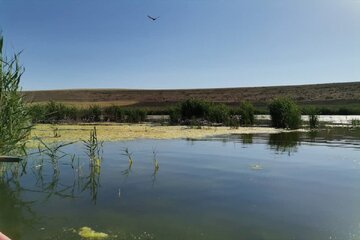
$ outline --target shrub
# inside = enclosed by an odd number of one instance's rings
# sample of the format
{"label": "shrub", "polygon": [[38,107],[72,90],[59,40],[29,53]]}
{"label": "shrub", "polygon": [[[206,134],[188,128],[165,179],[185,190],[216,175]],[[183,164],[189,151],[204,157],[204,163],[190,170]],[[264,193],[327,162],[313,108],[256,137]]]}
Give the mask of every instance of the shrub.
{"label": "shrub", "polygon": [[85,109],[82,115],[82,120],[90,122],[97,122],[101,121],[102,112],[100,107],[96,105],[92,105],[87,109]]}
{"label": "shrub", "polygon": [[105,115],[105,119],[106,121],[119,122],[123,122],[125,119],[125,111],[119,106],[109,106],[111,107],[106,107],[104,110]]}
{"label": "shrub", "polygon": [[229,108],[226,105],[222,104],[210,104],[212,105],[208,105],[208,109],[206,114],[205,115],[205,119],[213,123],[224,123],[228,122],[230,114]]}
{"label": "shrub", "polygon": [[172,124],[176,124],[180,123],[182,117],[181,115],[181,111],[180,106],[175,106],[177,107],[174,107],[169,110],[169,116],[171,125]]}
{"label": "shrub", "polygon": [[205,118],[209,111],[209,103],[199,100],[194,99],[190,99],[181,103],[180,108],[181,115],[182,119]]}
{"label": "shrub", "polygon": [[53,101],[50,101],[49,103],[45,105],[43,120],[42,122],[48,123],[52,123],[61,121],[76,120],[77,118],[77,109],[74,107],[70,107],[65,105],[61,103],[57,103]]}
{"label": "shrub", "polygon": [[145,110],[141,109],[131,109],[126,111],[126,121],[130,123],[137,123],[145,121],[147,116],[147,112]]}
{"label": "shrub", "polygon": [[308,116],[309,120],[309,125],[310,129],[313,129],[318,128],[319,124],[319,120],[318,111],[313,107],[311,107],[307,109]]}
{"label": "shrub", "polygon": [[212,123],[228,123],[230,116],[230,109],[226,105],[222,104],[214,103],[210,103],[205,101],[194,99],[189,99],[179,104],[181,105],[170,110],[170,122],[174,124],[178,123],[182,120],[185,120],[190,123],[194,121],[199,124],[204,124],[204,121],[197,121],[200,120],[206,120]]}
{"label": "shrub", "polygon": [[15,151],[17,147],[24,150],[25,141],[29,134],[31,129],[31,116],[23,98],[23,94],[21,93],[20,80],[24,70],[19,64],[18,58],[19,54],[15,54],[12,59],[7,59],[3,54],[3,38],[0,34],[0,154],[8,154]]}
{"label": "shrub", "polygon": [[228,125],[226,126],[230,126],[230,128],[234,129],[238,129],[240,125],[240,118],[239,120],[238,116],[234,115],[231,115],[228,120],[226,124]]}
{"label": "shrub", "polygon": [[45,106],[40,104],[34,104],[29,106],[29,112],[31,116],[33,124],[34,123],[44,122],[45,121],[46,111]]}
{"label": "shrub", "polygon": [[277,128],[285,128],[296,129],[300,127],[301,121],[301,114],[299,108],[294,101],[293,102],[290,98],[282,97],[283,98],[278,98],[272,101],[269,106],[269,109],[271,117],[272,125]]}
{"label": "shrub", "polygon": [[240,120],[240,124],[245,125],[253,125],[255,121],[255,116],[254,114],[255,110],[252,104],[251,103],[246,101],[247,102],[242,102],[240,105],[239,113],[241,117]]}

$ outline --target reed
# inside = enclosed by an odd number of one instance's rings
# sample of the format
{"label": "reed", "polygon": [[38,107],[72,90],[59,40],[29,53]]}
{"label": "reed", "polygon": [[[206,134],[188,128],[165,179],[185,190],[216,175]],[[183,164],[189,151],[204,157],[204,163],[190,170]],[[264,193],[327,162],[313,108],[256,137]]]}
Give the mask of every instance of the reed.
{"label": "reed", "polygon": [[126,147],[122,149],[122,153],[123,151],[122,155],[126,156],[128,158],[129,166],[132,166],[133,162],[132,155],[133,153],[129,151],[129,149],[130,148]]}
{"label": "reed", "polygon": [[27,138],[30,133],[32,127],[30,114],[24,100],[23,95],[21,92],[20,82],[24,69],[19,63],[19,54],[14,54],[12,58],[9,59],[3,55],[3,37],[0,33],[0,154],[8,154],[19,149],[25,152],[25,143]]}
{"label": "reed", "polygon": [[158,171],[159,167],[159,164],[157,158],[157,152],[155,148],[154,148],[152,152],[153,152],[153,157],[154,171]]}
{"label": "reed", "polygon": [[95,126],[90,132],[89,139],[85,140],[83,140],[84,145],[86,149],[86,152],[89,158],[91,165],[100,167],[101,161],[101,156],[100,158],[101,152],[102,150],[103,142],[98,140],[96,128]]}
{"label": "reed", "polygon": [[248,126],[253,125],[255,122],[255,113],[254,115],[255,110],[254,106],[249,102],[245,101],[240,104],[239,112],[241,117],[240,119],[240,123],[243,125]]}

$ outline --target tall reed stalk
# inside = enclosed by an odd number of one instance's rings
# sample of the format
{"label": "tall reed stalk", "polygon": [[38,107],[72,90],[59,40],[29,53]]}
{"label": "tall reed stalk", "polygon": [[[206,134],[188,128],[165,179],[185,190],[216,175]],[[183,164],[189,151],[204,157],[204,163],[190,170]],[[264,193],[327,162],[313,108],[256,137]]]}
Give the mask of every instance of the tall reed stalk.
{"label": "tall reed stalk", "polygon": [[25,141],[29,134],[31,129],[31,118],[23,97],[20,86],[20,79],[25,69],[19,64],[19,54],[14,54],[12,58],[8,59],[3,53],[3,37],[0,33],[0,155],[5,154],[11,154],[14,150],[19,149],[25,150]]}
{"label": "tall reed stalk", "polygon": [[96,128],[95,126],[94,129],[90,131],[90,135],[88,140],[85,140],[83,141],[86,149],[87,150],[87,154],[90,160],[91,165],[94,166],[100,167],[100,155],[102,148],[103,142],[98,140]]}

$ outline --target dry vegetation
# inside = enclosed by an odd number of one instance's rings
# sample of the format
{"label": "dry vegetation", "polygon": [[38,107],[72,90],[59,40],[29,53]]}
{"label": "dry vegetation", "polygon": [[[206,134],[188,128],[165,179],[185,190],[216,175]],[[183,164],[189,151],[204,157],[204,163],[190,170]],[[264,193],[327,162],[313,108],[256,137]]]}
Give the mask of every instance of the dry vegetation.
{"label": "dry vegetation", "polygon": [[301,105],[306,104],[331,105],[360,104],[360,82],[354,82],[350,83],[319,84],[313,85],[288,86],[266,87],[237,88],[209,89],[194,89],[186,90],[182,89],[176,90],[136,90],[116,89],[60,90],[38,91],[28,91],[24,93],[29,102],[47,102],[51,100],[79,106],[87,106],[92,104],[96,104],[102,106],[116,105],[125,106],[146,106],[150,107],[155,106],[166,106],[191,98],[201,99],[206,101],[219,102],[233,105],[246,100],[250,101],[256,105],[266,105],[269,101],[275,97],[284,96],[289,96]]}

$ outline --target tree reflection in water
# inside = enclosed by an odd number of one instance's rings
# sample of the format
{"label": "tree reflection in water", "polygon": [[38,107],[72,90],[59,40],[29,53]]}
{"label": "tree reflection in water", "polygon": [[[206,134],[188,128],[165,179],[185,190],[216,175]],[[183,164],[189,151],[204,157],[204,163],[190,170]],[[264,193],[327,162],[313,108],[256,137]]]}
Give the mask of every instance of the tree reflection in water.
{"label": "tree reflection in water", "polygon": [[271,134],[269,136],[268,144],[270,147],[270,149],[274,149],[276,152],[283,153],[287,152],[289,156],[292,153],[297,151],[298,145],[302,144],[301,143],[300,141],[301,133],[299,132],[287,132],[289,133],[285,133]]}

